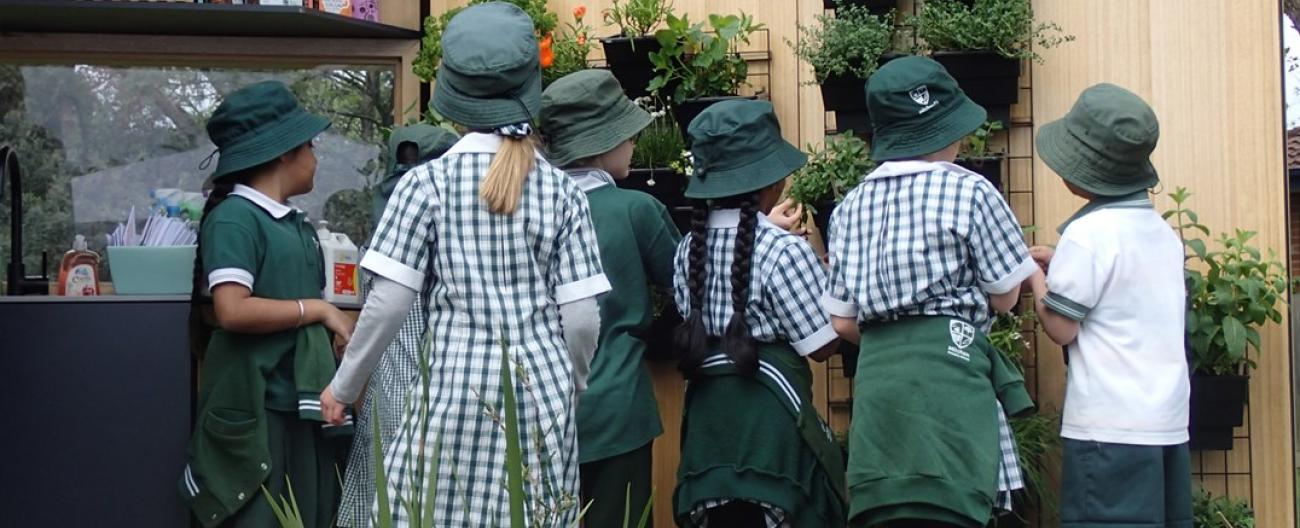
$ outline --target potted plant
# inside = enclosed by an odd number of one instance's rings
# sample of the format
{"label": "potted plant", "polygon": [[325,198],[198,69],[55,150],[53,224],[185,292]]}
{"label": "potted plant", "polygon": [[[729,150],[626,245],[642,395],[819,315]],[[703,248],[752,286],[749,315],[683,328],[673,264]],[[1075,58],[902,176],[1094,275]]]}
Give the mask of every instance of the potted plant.
{"label": "potted plant", "polygon": [[1271,250],[1265,259],[1258,248],[1250,243],[1256,232],[1238,229],[1231,235],[1224,233],[1216,240],[1219,250],[1211,251],[1204,240],[1195,235],[1197,231],[1208,237],[1210,232],[1185,204],[1191,193],[1179,187],[1170,195],[1175,208],[1164,213],[1166,219],[1172,218],[1173,226],[1190,252],[1185,276],[1188,302],[1186,329],[1192,372],[1190,410],[1191,448],[1197,449],[1229,450],[1233,444],[1233,428],[1241,425],[1248,392],[1249,371],[1257,366],[1250,354],[1252,348],[1258,355],[1261,344],[1259,328],[1270,322],[1281,323],[1283,318],[1277,306],[1285,302],[1292,286],[1285,269]]}
{"label": "potted plant", "polygon": [[1226,496],[1215,497],[1203,489],[1199,489],[1193,496],[1192,523],[1192,528],[1255,528],[1255,520],[1253,511],[1244,499]]}
{"label": "potted plant", "polygon": [[620,82],[629,97],[635,99],[649,94],[647,87],[654,74],[649,54],[662,48],[652,33],[671,11],[671,4],[665,0],[613,0],[612,6],[603,13],[605,24],[617,26],[619,31],[618,35],[601,39],[607,65],[613,74]]}
{"label": "potted plant", "polygon": [[734,15],[710,15],[707,28],[704,23],[691,23],[687,15],[679,17],[669,13],[664,28],[655,33],[661,49],[650,54],[655,74],[648,87],[651,92],[658,94],[670,103],[676,120],[684,135],[691,120],[710,105],[723,100],[737,98],[739,89],[745,82],[748,70],[746,59],[739,54],[739,46],[748,43],[751,33],[765,28],[746,14]]}
{"label": "potted plant", "polygon": [[896,8],[897,4],[897,0],[823,0],[823,5],[824,9],[830,9],[839,10],[846,7],[861,7],[869,9],[876,14],[884,14]]}
{"label": "potted plant", "polygon": [[650,194],[667,207],[679,229],[683,232],[689,228],[691,208],[684,196],[686,179],[683,175],[683,153],[686,148],[679,128],[668,111],[647,95],[634,101],[655,116],[655,120],[637,136],[628,177],[618,182],[619,187],[638,190]]}
{"label": "potted plant", "polygon": [[1002,153],[989,151],[988,143],[994,134],[1004,129],[1001,121],[988,121],[963,140],[959,153],[955,163],[967,169],[985,176],[999,191],[1003,191],[1002,170],[1002,161],[1004,157]]}
{"label": "potted plant", "polygon": [[831,213],[844,196],[861,182],[863,178],[874,166],[867,143],[859,137],[846,133],[828,137],[823,147],[819,149],[810,147],[808,163],[791,178],[787,192],[788,196],[804,206],[805,210],[811,215],[816,226],[824,233],[828,231]]}
{"label": "potted plant", "polygon": [[1009,121],[1009,107],[1018,101],[1021,60],[1028,59],[1041,62],[1043,58],[1034,51],[1034,47],[1049,48],[1073,40],[1072,36],[1060,34],[1061,28],[1054,23],[1035,23],[1030,0],[926,0],[918,15],[909,18],[909,24],[915,27],[917,36],[932,53],[932,57],[944,66],[971,99],[988,109],[993,120]]}
{"label": "potted plant", "polygon": [[544,87],[564,76],[587,68],[587,59],[593,44],[588,38],[591,28],[583,22],[586,12],[585,6],[579,5],[573,9],[574,22],[566,24],[564,32],[554,31],[540,39],[540,58]]}
{"label": "potted plant", "polygon": [[836,112],[839,132],[853,130],[860,133],[869,133],[870,122],[866,112],[865,87],[867,78],[886,60],[885,53],[891,47],[893,36],[892,12],[882,16],[875,15],[865,7],[854,5],[845,5],[832,16],[824,14],[816,16],[819,24],[813,27],[798,25],[800,36],[797,43],[787,41],[799,59],[813,67],[816,84],[820,85],[825,110]]}

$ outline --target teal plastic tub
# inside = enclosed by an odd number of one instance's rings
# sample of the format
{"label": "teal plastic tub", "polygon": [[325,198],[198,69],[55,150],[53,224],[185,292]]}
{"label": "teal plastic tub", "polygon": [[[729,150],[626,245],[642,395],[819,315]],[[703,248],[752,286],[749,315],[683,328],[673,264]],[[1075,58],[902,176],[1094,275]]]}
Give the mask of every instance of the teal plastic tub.
{"label": "teal plastic tub", "polygon": [[171,295],[190,294],[193,286],[193,273],[196,246],[109,246],[107,250],[112,282],[117,295]]}

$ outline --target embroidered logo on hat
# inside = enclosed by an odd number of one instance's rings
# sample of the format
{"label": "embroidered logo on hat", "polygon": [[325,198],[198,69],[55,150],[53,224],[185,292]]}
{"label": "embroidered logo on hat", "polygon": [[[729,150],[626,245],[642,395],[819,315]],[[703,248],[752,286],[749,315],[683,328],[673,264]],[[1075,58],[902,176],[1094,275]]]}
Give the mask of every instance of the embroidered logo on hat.
{"label": "embroidered logo on hat", "polygon": [[930,101],[930,97],[927,85],[922,85],[909,91],[910,98],[919,105],[924,106],[928,105]]}

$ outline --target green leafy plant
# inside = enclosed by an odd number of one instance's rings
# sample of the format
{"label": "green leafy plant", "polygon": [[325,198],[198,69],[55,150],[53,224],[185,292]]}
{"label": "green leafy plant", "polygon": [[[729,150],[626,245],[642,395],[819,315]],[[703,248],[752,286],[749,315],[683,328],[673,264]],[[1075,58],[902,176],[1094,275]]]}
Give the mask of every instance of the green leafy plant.
{"label": "green leafy plant", "polygon": [[1036,23],[1030,0],[976,0],[972,3],[960,0],[926,0],[918,15],[910,17],[908,23],[916,28],[916,34],[929,50],[948,51],[992,51],[1009,58],[1042,61],[1042,57],[1034,51],[1034,47],[1051,48],[1074,39],[1073,35],[1062,35],[1062,29],[1056,23]]}
{"label": "green leafy plant", "polygon": [[540,36],[548,35],[554,31],[559,23],[558,15],[549,9],[547,0],[472,0],[468,3],[472,5],[499,1],[515,5],[525,12],[534,22],[536,34]]}
{"label": "green leafy plant", "polygon": [[998,314],[987,336],[991,345],[1014,363],[1024,374],[1024,364],[1025,356],[1031,346],[1029,339],[1033,334],[1033,325],[1036,321],[1036,315],[1031,309],[1022,311]]}
{"label": "green leafy plant", "polygon": [[988,144],[995,133],[1005,130],[1001,121],[989,121],[981,125],[977,130],[966,137],[960,146],[959,159],[980,159],[990,157]]}
{"label": "green leafy plant", "polygon": [[1244,499],[1225,496],[1214,497],[1202,488],[1193,495],[1193,511],[1192,524],[1194,528],[1255,528],[1254,512]]}
{"label": "green leafy plant", "polygon": [[1175,207],[1162,214],[1166,220],[1172,219],[1173,226],[1189,252],[1185,274],[1189,306],[1186,319],[1186,328],[1193,353],[1193,371],[1212,375],[1245,374],[1257,365],[1248,352],[1253,348],[1258,354],[1261,342],[1259,328],[1270,322],[1281,323],[1283,317],[1277,306],[1286,302],[1293,283],[1286,277],[1286,270],[1270,248],[1266,260],[1258,248],[1250,243],[1257,233],[1237,228],[1232,235],[1223,232],[1215,242],[1222,249],[1211,252],[1205,241],[1197,236],[1195,231],[1209,237],[1210,230],[1199,222],[1198,215],[1185,204],[1192,193],[1181,187],[1169,195]]}
{"label": "green leafy plant", "polygon": [[431,82],[436,76],[437,69],[442,57],[442,48],[441,37],[451,19],[464,8],[454,7],[438,15],[428,15],[423,22],[423,35],[421,39],[421,46],[412,65],[412,72],[424,82]]}
{"label": "green leafy plant", "polygon": [[[1040,411],[1035,415],[1009,419],[1017,449],[1022,473],[1025,481],[1027,498],[1038,506],[1040,512],[1055,512],[1058,506],[1055,491],[1047,479],[1052,469],[1059,467],[1060,429],[1060,414],[1053,412]],[[1029,337],[1033,335],[1033,328],[1036,318],[1032,309],[998,315],[987,336],[992,346],[1009,359],[1024,373],[1026,355],[1030,348]]]}
{"label": "green leafy plant", "polygon": [[743,13],[739,15],[709,15],[708,27],[703,23],[691,23],[687,15],[679,17],[670,13],[666,16],[666,27],[657,31],[655,35],[663,49],[649,54],[656,74],[647,87],[652,93],[671,88],[673,92],[666,97],[674,104],[693,99],[712,96],[734,95],[745,82],[748,72],[748,63],[739,53],[739,46],[748,43],[751,34],[764,28],[763,24],[755,23],[752,17]]}
{"label": "green leafy plant", "polygon": [[546,85],[566,75],[587,68],[587,58],[594,44],[589,38],[591,27],[584,22],[585,7],[580,5],[573,10],[574,22],[566,24],[564,32],[554,32],[543,37],[541,43],[541,58],[543,82]]}
{"label": "green leafy plant", "polygon": [[680,158],[682,151],[686,148],[680,129],[670,113],[654,105],[651,98],[647,96],[637,100],[638,104],[655,116],[655,120],[637,136],[631,162],[632,167],[645,169],[667,167],[671,162]]}
{"label": "green leafy plant", "polygon": [[852,189],[858,185],[862,179],[876,164],[870,159],[868,146],[865,141],[849,133],[839,135],[828,137],[824,146],[819,149],[810,147],[811,154],[806,165],[794,175],[789,184],[788,195],[798,203],[802,204],[809,213],[815,213],[817,205],[823,204],[829,199],[837,203]]}
{"label": "green leafy plant", "polygon": [[659,25],[672,10],[671,2],[664,0],[613,0],[612,5],[604,11],[603,18],[606,24],[617,26],[619,30],[619,34],[625,37],[636,37],[648,35]]}
{"label": "green leafy plant", "polygon": [[850,74],[865,80],[877,69],[879,58],[891,47],[893,36],[893,12],[883,16],[873,15],[866,7],[858,5],[840,6],[833,15],[823,14],[815,16],[819,24],[811,27],[799,24],[798,29],[800,35],[797,42],[786,41],[799,59],[813,67],[815,75],[815,83],[825,82],[828,77]]}

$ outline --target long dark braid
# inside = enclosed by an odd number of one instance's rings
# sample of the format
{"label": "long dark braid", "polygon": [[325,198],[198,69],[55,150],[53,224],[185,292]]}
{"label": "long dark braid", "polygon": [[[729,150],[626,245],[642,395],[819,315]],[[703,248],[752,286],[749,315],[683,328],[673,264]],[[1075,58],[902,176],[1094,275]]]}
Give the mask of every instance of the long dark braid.
{"label": "long dark braid", "polygon": [[196,243],[189,321],[189,331],[191,351],[200,358],[206,349],[213,330],[204,317],[204,307],[212,304],[211,298],[204,294],[207,282],[202,261],[202,223],[206,222],[212,210],[229,196],[237,183],[243,183],[248,179],[249,171],[224,178],[214,184],[206,199],[199,226],[199,236]]}
{"label": "long dark braid", "polygon": [[709,353],[708,338],[703,317],[704,308],[707,255],[707,223],[710,209],[707,201],[699,200],[694,203],[686,272],[689,296],[689,316],[675,329],[673,338],[674,346],[682,355],[678,367],[688,378],[692,377]]}
{"label": "long dark braid", "polygon": [[740,215],[730,276],[732,291],[733,314],[727,325],[723,340],[723,351],[734,363],[741,373],[751,376],[757,372],[758,362],[756,341],[751,334],[746,315],[750,291],[752,259],[757,226],[757,215],[755,209],[756,196],[752,194],[742,198],[740,204]]}

